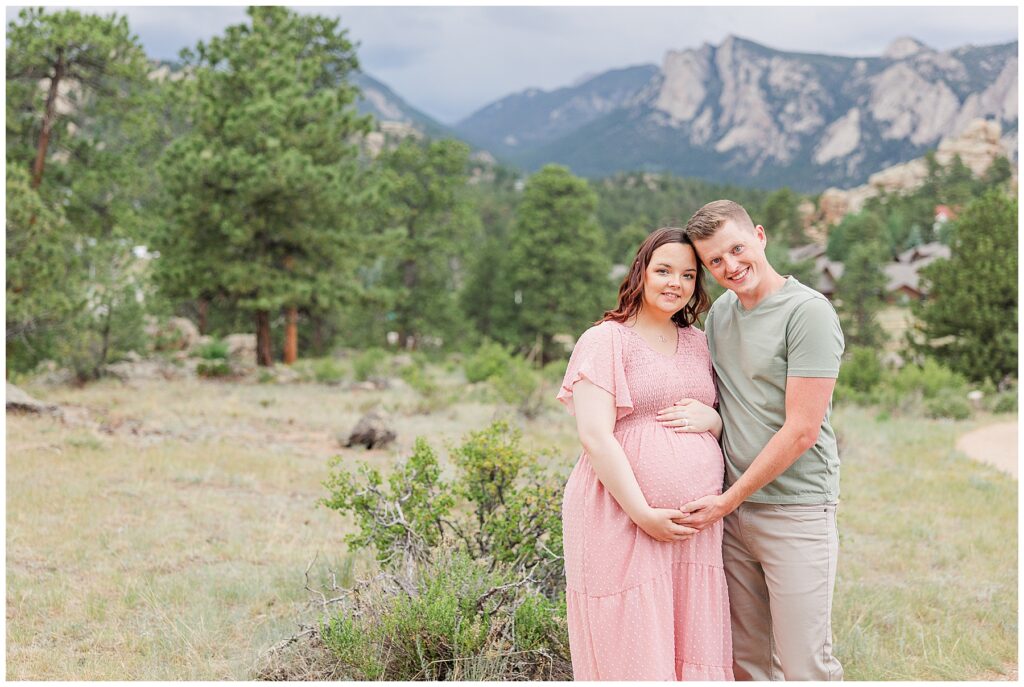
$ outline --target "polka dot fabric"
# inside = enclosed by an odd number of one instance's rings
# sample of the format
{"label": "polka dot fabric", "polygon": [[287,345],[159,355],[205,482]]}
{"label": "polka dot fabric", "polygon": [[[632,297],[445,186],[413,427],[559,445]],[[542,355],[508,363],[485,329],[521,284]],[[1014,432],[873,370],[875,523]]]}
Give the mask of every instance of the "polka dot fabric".
{"label": "polka dot fabric", "polygon": [[[733,680],[728,598],[722,559],[722,521],[684,542],[657,542],[635,525],[597,478],[584,451],[568,479],[562,505],[570,648],[575,680]],[[574,415],[573,387],[582,377],[612,394],[618,411],[614,434],[622,446],[647,501],[653,507],[675,508],[701,496],[721,493],[725,463],[713,434],[677,434],[660,426],[655,419],[657,410],[687,396],[713,406],[716,396],[711,361],[704,333],[692,327],[679,329],[677,349],[672,357],[653,350],[635,331],[616,322],[606,321],[584,332],[573,351],[558,397]]]}

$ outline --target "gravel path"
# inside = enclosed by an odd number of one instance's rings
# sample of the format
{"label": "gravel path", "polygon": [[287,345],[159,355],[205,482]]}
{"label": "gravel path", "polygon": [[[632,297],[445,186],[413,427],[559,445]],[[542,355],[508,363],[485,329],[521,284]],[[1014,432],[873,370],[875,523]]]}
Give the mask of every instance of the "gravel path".
{"label": "gravel path", "polygon": [[1014,421],[989,425],[972,431],[959,438],[956,448],[975,460],[991,465],[1009,474],[1016,479],[1018,478],[1018,423]]}

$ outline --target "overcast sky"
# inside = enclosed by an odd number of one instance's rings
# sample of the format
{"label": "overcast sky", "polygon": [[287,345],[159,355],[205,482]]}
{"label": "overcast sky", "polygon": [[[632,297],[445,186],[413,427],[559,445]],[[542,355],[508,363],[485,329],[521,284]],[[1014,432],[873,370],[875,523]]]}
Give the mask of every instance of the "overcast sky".
{"label": "overcast sky", "polygon": [[[364,71],[384,82],[412,105],[444,123],[454,123],[496,99],[530,87],[551,90],[609,69],[647,63],[660,64],[666,51],[699,47],[704,42],[717,44],[730,33],[782,50],[858,56],[879,55],[896,37],[911,36],[942,51],[967,44],[982,45],[1009,42],[1018,39],[1017,7],[686,7],[316,7],[297,10],[338,16],[359,45],[358,54]],[[245,21],[244,7],[102,7],[78,6],[79,11],[125,13],[151,58],[175,58],[179,50],[223,31],[226,26]],[[18,8],[7,7],[7,20],[15,19]]]}

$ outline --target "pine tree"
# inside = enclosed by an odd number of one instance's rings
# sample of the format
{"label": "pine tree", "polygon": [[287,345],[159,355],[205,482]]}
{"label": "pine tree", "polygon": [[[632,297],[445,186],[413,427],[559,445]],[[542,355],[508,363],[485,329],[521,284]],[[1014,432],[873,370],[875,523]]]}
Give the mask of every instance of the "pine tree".
{"label": "pine tree", "polygon": [[973,380],[990,379],[998,383],[1008,376],[1016,377],[1017,367],[1017,323],[1018,319],[1017,246],[1018,202],[994,188],[970,204],[956,221],[952,235],[950,259],[935,262],[921,270],[922,285],[929,295],[924,302],[915,304],[913,309],[920,322],[918,332],[924,339],[916,344],[917,350],[942,362]]}
{"label": "pine tree", "polygon": [[253,314],[257,340],[257,363],[264,366],[272,363],[271,313],[283,308],[287,325],[285,350],[295,358],[299,309],[319,303],[336,303],[352,297],[353,275],[359,263],[359,209],[373,192],[360,172],[356,138],[369,130],[370,119],[357,115],[354,106],[356,90],[346,79],[358,65],[353,46],[335,20],[299,14],[282,7],[249,7],[249,23],[228,27],[223,34],[182,53],[190,77],[179,82],[189,117],[190,132],[167,148],[160,165],[171,219],[160,236],[162,282],[169,296],[189,298],[218,295]]}
{"label": "pine tree", "polygon": [[465,270],[465,259],[473,250],[473,239],[478,235],[479,222],[466,195],[469,147],[451,139],[422,144],[408,137],[394,148],[381,154],[377,162],[383,168],[386,242],[382,246],[382,252],[388,256],[387,284],[392,290],[394,318],[391,323],[404,345],[417,347],[427,335],[452,343],[466,332],[458,306],[458,293]]}
{"label": "pine tree", "polygon": [[504,341],[528,349],[540,344],[542,358],[552,358],[559,354],[551,346],[552,337],[560,333],[578,335],[606,309],[614,305],[614,288],[609,277],[610,261],[607,257],[602,234],[594,218],[597,199],[585,180],[574,177],[566,167],[548,164],[528,180],[517,212],[506,255],[503,283],[493,285],[501,299],[500,315],[493,319],[500,324],[495,333]]}
{"label": "pine tree", "polygon": [[73,258],[65,261],[71,272],[61,275],[59,283],[33,285],[67,294],[72,284],[81,290],[71,299],[82,304],[65,322],[51,323],[63,332],[48,353],[73,366],[81,379],[97,376],[109,358],[141,344],[142,312],[138,297],[147,291],[147,275],[132,250],[145,236],[154,191],[153,174],[147,173],[162,142],[158,123],[152,115],[153,84],[147,77],[148,62],[137,38],[131,33],[125,17],[88,15],[70,9],[52,14],[41,10],[23,10],[9,26],[7,53],[7,166],[31,171],[30,186],[38,191],[41,207],[58,208],[65,221],[62,235],[71,241]]}
{"label": "pine tree", "polygon": [[848,346],[877,346],[884,341],[885,335],[877,320],[877,314],[884,304],[886,278],[882,267],[890,258],[883,238],[884,228],[881,219],[873,213],[862,213],[856,222],[847,224],[846,228],[849,245],[843,271],[836,288],[835,298],[842,328]]}

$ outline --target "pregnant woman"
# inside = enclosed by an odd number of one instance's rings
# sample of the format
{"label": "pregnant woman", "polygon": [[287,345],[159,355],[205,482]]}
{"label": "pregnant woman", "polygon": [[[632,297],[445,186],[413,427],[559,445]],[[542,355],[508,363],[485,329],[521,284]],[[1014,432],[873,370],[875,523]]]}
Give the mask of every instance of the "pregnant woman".
{"label": "pregnant woman", "polygon": [[[570,649],[575,680],[733,680],[727,586],[722,568],[722,521],[699,532],[675,522],[686,515],[678,507],[699,497],[722,492],[724,463],[717,439],[723,425],[714,407],[717,395],[705,335],[693,325],[709,305],[694,250],[682,229],[663,228],[651,233],[641,246],[619,291],[618,306],[581,336],[573,351],[558,397],[575,417],[583,451],[567,482],[562,506]],[[685,397],[686,418],[662,421],[658,412]]]}

